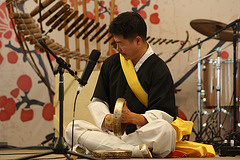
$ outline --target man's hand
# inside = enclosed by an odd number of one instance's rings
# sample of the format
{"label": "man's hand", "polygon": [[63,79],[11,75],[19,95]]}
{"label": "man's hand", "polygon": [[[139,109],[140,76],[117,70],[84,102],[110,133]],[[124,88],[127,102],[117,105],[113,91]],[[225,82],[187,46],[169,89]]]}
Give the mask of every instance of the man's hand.
{"label": "man's hand", "polygon": [[107,129],[111,131],[113,131],[113,114],[107,114],[105,117],[105,121],[104,121],[106,129]]}
{"label": "man's hand", "polygon": [[122,123],[133,123],[134,114],[136,113],[131,112],[127,106],[127,102],[125,101],[122,109],[121,120]]}
{"label": "man's hand", "polygon": [[[122,110],[121,119],[121,123],[130,123],[135,124],[141,126],[143,126],[148,123],[148,122],[143,115],[134,113],[135,112],[131,112],[127,106],[127,104],[125,100]],[[106,129],[111,130],[109,131],[113,131],[113,121],[114,115],[112,114],[107,114],[105,117],[105,121],[104,121]]]}
{"label": "man's hand", "polygon": [[135,124],[141,126],[143,126],[148,123],[148,122],[143,115],[132,112],[131,112],[127,106],[127,104],[125,100],[124,105],[122,109],[121,120],[122,123],[130,123]]}

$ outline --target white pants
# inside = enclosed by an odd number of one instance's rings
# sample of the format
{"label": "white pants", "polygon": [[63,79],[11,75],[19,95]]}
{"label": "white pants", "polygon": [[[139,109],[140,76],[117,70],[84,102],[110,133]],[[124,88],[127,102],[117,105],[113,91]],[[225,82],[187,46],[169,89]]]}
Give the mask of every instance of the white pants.
{"label": "white pants", "polygon": [[[128,135],[125,134],[121,137],[114,136],[112,133],[104,132],[100,129],[94,125],[88,122],[82,120],[78,120],[74,121],[74,133],[73,146],[78,144],[86,149],[90,151],[99,150],[131,150],[136,156],[138,153],[138,145],[143,144],[147,144],[148,148],[152,150],[153,157],[164,157],[175,150],[176,138],[176,133],[173,127],[166,121],[162,119],[158,119],[138,129],[134,132]],[[67,127],[65,137],[67,142],[71,147],[72,143],[72,121]]]}

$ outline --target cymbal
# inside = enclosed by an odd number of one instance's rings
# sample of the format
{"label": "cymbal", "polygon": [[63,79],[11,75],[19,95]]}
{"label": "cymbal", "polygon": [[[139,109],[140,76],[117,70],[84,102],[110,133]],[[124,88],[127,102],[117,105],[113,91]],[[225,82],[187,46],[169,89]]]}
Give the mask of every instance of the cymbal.
{"label": "cymbal", "polygon": [[[212,35],[216,32],[226,27],[228,25],[223,23],[211,20],[203,19],[195,19],[197,20],[192,20],[190,23],[191,27],[200,33],[207,36],[211,36]],[[228,27],[230,28],[227,28],[214,37],[216,39],[218,39],[224,41],[233,41],[233,31],[232,27]],[[239,31],[237,34],[238,38],[239,36]]]}

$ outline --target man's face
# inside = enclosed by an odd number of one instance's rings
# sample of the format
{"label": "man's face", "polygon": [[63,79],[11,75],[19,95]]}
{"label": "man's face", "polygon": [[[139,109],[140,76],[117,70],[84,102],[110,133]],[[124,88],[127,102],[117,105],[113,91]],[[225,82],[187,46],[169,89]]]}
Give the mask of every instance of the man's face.
{"label": "man's face", "polygon": [[137,57],[138,53],[138,46],[136,38],[132,41],[127,40],[129,39],[124,39],[122,35],[114,35],[114,39],[117,45],[117,49],[122,55],[125,59],[134,61]]}

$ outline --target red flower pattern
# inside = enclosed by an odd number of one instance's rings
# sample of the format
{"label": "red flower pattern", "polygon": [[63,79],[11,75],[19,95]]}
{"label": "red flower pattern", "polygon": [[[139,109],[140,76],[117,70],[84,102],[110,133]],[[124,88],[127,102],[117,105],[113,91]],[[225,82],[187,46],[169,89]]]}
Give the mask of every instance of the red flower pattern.
{"label": "red flower pattern", "polygon": [[14,100],[12,99],[14,98],[8,98],[5,96],[1,96],[0,99],[0,121],[5,121],[10,120],[11,116],[16,112],[16,104]]}
{"label": "red flower pattern", "polygon": [[8,16],[7,8],[6,7],[6,2],[5,2],[1,4],[0,7],[0,37],[4,37],[4,38],[9,40],[9,38],[10,40],[13,34],[13,25],[12,27],[11,22]]}
{"label": "red flower pattern", "polygon": [[[6,6],[6,2],[3,2],[0,6],[0,37],[5,39],[10,40],[14,34],[13,31],[13,27],[10,20]],[[0,121],[6,121],[10,119],[12,115],[16,112],[16,104],[13,98],[8,98],[5,96],[1,96],[0,99]],[[25,91],[23,92],[29,91],[32,86],[32,82],[30,77],[26,75],[21,75],[17,81],[17,84],[19,88],[16,88],[11,91],[11,95],[15,98],[18,97],[19,93],[20,90]],[[52,103],[49,103],[44,106],[42,114],[43,114],[43,118],[48,121],[49,121],[53,120],[53,116],[55,111]],[[25,109],[25,108],[21,110],[21,120],[24,122],[29,121],[33,119],[34,114],[32,109]],[[13,51],[8,53],[8,62],[14,64],[16,63],[18,58],[16,52]],[[157,13],[153,13],[150,17],[150,21],[154,24],[159,24],[160,20]],[[148,0],[141,0],[141,2],[139,0],[131,0],[131,4],[135,7],[139,6],[142,2],[142,5],[146,4]],[[139,12],[144,19],[148,18],[147,17],[147,14],[143,9]],[[90,19],[94,19],[94,12],[95,11],[91,12],[89,10],[87,14]],[[114,14],[116,15],[119,14],[117,5],[114,6],[115,10]],[[2,63],[3,59],[3,58],[0,52],[0,64]],[[104,14],[100,14],[100,18],[104,19]],[[78,1],[78,5],[82,5],[82,1]],[[71,6],[73,6],[73,0],[70,0]],[[2,42],[0,39],[0,48],[2,48]],[[154,6],[155,11],[158,7],[159,6]],[[102,11],[104,7],[100,7],[100,11]],[[88,0],[85,2],[90,3],[90,0]],[[102,5],[104,4],[104,1],[101,1]],[[109,4],[111,7],[111,2]],[[110,8],[107,9],[110,10]],[[114,50],[113,51],[115,54]]]}

